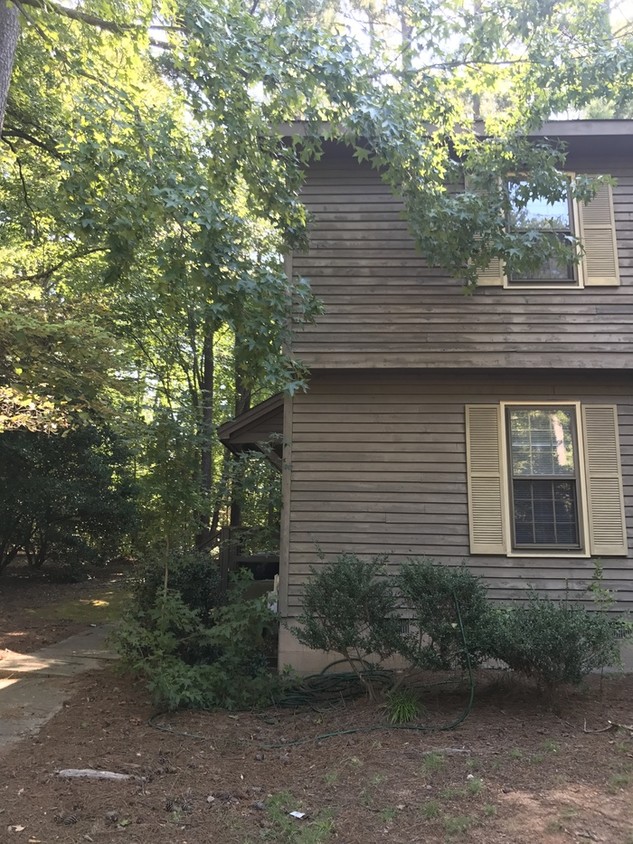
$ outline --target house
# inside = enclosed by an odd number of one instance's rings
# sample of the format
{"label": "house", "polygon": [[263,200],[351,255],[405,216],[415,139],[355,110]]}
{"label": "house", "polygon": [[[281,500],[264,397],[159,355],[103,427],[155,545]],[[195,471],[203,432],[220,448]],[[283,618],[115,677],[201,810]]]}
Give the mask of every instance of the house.
{"label": "house", "polygon": [[[561,231],[581,235],[586,252],[579,266],[548,263],[534,278],[508,277],[499,261],[483,274],[474,295],[464,296],[463,283],[426,264],[413,243],[399,201],[368,165],[358,163],[344,145],[329,144],[322,159],[310,167],[302,197],[312,217],[309,252],[292,256],[290,272],[308,277],[325,313],[297,332],[292,354],[310,367],[310,391],[286,398],[283,409],[284,481],[280,568],[280,612],[290,622],[300,611],[302,589],[310,570],[344,551],[366,556],[388,553],[391,567],[410,556],[429,556],[446,565],[466,564],[485,579],[494,598],[520,597],[529,583],[547,595],[582,594],[593,576],[595,560],[601,560],[605,581],[623,611],[633,607],[633,139],[633,121],[560,121],[546,125],[542,134],[561,138],[568,146],[567,170],[579,173],[609,173],[617,180],[615,187],[603,186],[590,204],[563,203],[556,210]],[[310,672],[324,664],[324,655],[308,651],[282,625],[279,661]],[[538,203],[528,209],[538,219]]]}

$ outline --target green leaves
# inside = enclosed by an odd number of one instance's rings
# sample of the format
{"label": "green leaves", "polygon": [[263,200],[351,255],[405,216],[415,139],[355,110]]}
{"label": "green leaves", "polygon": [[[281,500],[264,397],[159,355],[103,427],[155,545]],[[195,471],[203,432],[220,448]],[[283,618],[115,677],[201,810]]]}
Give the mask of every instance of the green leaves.
{"label": "green leaves", "polygon": [[[308,221],[299,196],[306,169],[329,139],[352,145],[357,160],[377,168],[406,204],[410,225],[426,258],[473,287],[478,270],[500,255],[519,267],[549,247],[546,238],[503,231],[507,202],[499,185],[509,173],[528,172],[532,189],[547,197],[560,194],[564,151],[548,144],[528,144],[524,136],[553,114],[581,108],[598,97],[625,102],[633,61],[629,30],[611,38],[602,0],[486,0],[476,6],[456,0],[408,5],[353,3],[367,27],[350,29],[337,2],[244,3],[239,0],[186,0],[180,3],[139,0],[90,0],[76,8],[47,4],[29,10],[18,50],[0,156],[1,378],[4,400],[0,425],[65,425],[69,413],[123,417],[145,444],[138,449],[154,478],[173,460],[191,487],[196,482],[195,457],[211,457],[214,426],[231,412],[231,403],[208,395],[239,373],[243,384],[264,392],[305,388],[305,374],[291,356],[292,330],[319,315],[306,278],[286,278],[281,256],[306,245]],[[163,526],[186,523],[161,476],[148,512],[160,496],[175,519],[157,519]],[[201,389],[205,340],[216,356],[213,384]],[[592,184],[579,182],[572,188],[580,199],[591,195]],[[183,436],[163,436],[166,414]],[[178,487],[191,509],[199,498]],[[165,449],[162,464],[155,453],[160,442]]]}
{"label": "green leaves", "polygon": [[396,634],[399,622],[396,616],[397,600],[393,587],[386,575],[386,557],[377,557],[367,563],[352,554],[340,554],[333,563],[311,570],[311,577],[307,582],[303,593],[302,613],[298,620],[300,626],[292,631],[299,641],[310,648],[339,653],[348,661],[354,670],[359,670],[365,662],[377,656],[389,656],[396,648]]}
{"label": "green leaves", "polygon": [[[134,605],[117,636],[118,648],[126,667],[144,676],[156,704],[171,709],[186,707],[235,709],[262,706],[271,702],[273,692],[280,688],[280,680],[268,670],[266,659],[266,636],[274,634],[275,619],[267,607],[265,597],[248,600],[243,597],[250,578],[244,575],[236,575],[227,597],[218,591],[218,568],[208,555],[174,555],[165,561],[165,569],[156,560],[146,566],[144,581],[140,584]],[[160,587],[167,580],[168,589]]]}
{"label": "green leaves", "polygon": [[580,603],[567,600],[556,601],[541,597],[532,590],[523,606],[516,603],[510,607],[497,609],[490,655],[503,661],[513,670],[535,679],[539,685],[551,693],[563,683],[579,684],[589,672],[620,664],[620,640],[623,634],[631,633],[623,620],[602,610],[595,611]]}

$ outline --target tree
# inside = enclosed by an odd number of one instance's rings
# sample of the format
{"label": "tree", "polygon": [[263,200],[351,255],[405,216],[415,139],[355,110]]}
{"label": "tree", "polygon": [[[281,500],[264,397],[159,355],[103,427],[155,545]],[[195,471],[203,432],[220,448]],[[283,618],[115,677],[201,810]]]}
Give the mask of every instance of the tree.
{"label": "tree", "polygon": [[[188,0],[182,3],[105,2],[76,4],[20,0],[23,22],[2,137],[2,167],[7,176],[0,188],[0,256],[2,260],[0,388],[4,390],[4,426],[58,426],[95,415],[135,432],[138,478],[147,482],[148,501],[167,501],[169,480],[157,467],[173,464],[187,481],[199,542],[206,542],[218,522],[223,470],[214,431],[231,408],[236,370],[243,389],[261,392],[304,387],[302,367],[282,353],[293,327],[287,317],[291,298],[296,322],[312,318],[317,310],[305,279],[286,279],[281,255],[305,242],[306,219],[299,197],[304,167],[330,137],[352,144],[359,159],[368,159],[405,199],[413,231],[428,258],[473,286],[477,272],[496,256],[510,256],[518,268],[553,248],[546,237],[502,230],[509,197],[497,187],[509,172],[528,172],[525,201],[538,194],[555,200],[568,188],[559,170],[565,152],[550,143],[530,144],[524,137],[551,115],[623,92],[633,64],[630,27],[612,33],[602,0],[428,0],[388,3],[255,0],[249,7],[236,0]],[[303,118],[302,136],[283,138],[280,125]],[[577,180],[572,192],[584,199],[595,189],[591,180]],[[467,179],[468,190],[456,193],[447,187]],[[366,26],[348,22],[359,13]]]}
{"label": "tree", "polygon": [[94,426],[82,426],[55,437],[43,431],[15,430],[5,432],[0,439],[0,572],[22,551],[32,567],[39,568],[49,559],[61,560],[72,567],[99,557],[112,556],[118,552],[120,541],[133,522],[133,489],[130,479],[125,450],[111,430]]}
{"label": "tree", "polygon": [[18,7],[11,3],[3,2],[0,6],[0,133],[2,129],[15,51],[19,33]]}

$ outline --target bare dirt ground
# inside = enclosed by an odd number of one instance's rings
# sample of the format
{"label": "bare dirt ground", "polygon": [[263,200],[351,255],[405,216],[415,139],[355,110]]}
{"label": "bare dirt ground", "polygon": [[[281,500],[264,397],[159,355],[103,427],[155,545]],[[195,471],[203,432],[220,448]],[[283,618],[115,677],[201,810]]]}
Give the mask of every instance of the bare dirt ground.
{"label": "bare dirt ground", "polygon": [[[156,715],[141,684],[110,669],[69,680],[71,692],[65,709],[44,727],[38,738],[25,740],[0,758],[0,842],[94,844],[255,844],[262,841],[302,844],[381,842],[412,844],[468,841],[477,844],[557,844],[570,841],[633,844],[633,729],[591,732],[612,722],[633,723],[633,676],[592,677],[584,688],[567,692],[552,705],[527,684],[500,682],[499,671],[480,674],[474,709],[464,722],[451,732],[433,729],[452,722],[464,709],[468,690],[449,687],[429,689],[419,731],[386,729],[384,711],[363,701],[298,710],[270,709],[260,713],[183,713]],[[25,580],[19,569],[0,578],[0,647],[26,652],[117,615],[126,593],[124,570],[114,565],[79,584],[60,584],[43,577]],[[89,767],[132,774],[134,779],[121,783],[60,779],[54,772],[67,767]],[[306,814],[301,819],[289,816],[293,810]]]}
{"label": "bare dirt ground", "polygon": [[[126,842],[132,844],[255,844],[262,841],[302,844],[381,842],[404,844],[469,841],[480,844],[567,844],[571,841],[633,844],[633,740],[628,729],[588,733],[612,720],[626,725],[633,721],[633,676],[593,677],[585,688],[571,691],[551,706],[528,685],[498,683],[498,672],[481,675],[473,712],[458,728],[448,732],[374,729],[385,722],[384,712],[363,701],[304,710],[270,709],[260,713],[180,713],[159,715],[151,726],[152,708],[141,685],[109,670],[74,679],[74,694],[65,709],[48,724],[37,739],[22,743],[0,759],[0,841],[72,844]],[[427,692],[423,727],[446,725],[464,709],[466,691],[452,688]],[[59,779],[54,772],[67,767],[91,767],[132,774],[137,778],[121,783]],[[319,738],[322,734],[358,728],[362,731]],[[289,816],[293,810],[305,813],[303,819]]]}
{"label": "bare dirt ground", "polygon": [[76,583],[59,582],[60,572],[46,567],[38,572],[29,571],[23,563],[12,564],[0,577],[0,661],[4,648],[20,653],[28,653],[82,631],[92,623],[112,620],[118,615],[126,595],[125,582],[130,564],[117,562],[94,569],[87,573],[87,579]]}

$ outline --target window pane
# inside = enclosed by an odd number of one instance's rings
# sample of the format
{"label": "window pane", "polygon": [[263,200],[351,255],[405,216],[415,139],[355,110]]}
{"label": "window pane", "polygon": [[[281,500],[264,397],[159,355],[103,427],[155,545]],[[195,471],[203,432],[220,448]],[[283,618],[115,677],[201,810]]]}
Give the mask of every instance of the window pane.
{"label": "window pane", "polygon": [[521,480],[513,480],[515,539],[515,545],[533,545],[579,547],[579,538],[575,481],[541,480]]}
{"label": "window pane", "polygon": [[547,229],[553,231],[570,231],[571,227],[569,205],[567,197],[555,202],[549,202],[542,198],[528,199],[526,203],[524,198],[527,194],[527,182],[519,180],[513,180],[508,185],[510,204],[509,226],[513,229]]}
{"label": "window pane", "polygon": [[513,477],[530,476],[573,476],[575,472],[574,437],[574,412],[572,408],[530,409],[512,408],[509,413],[510,431],[511,468]]}
{"label": "window pane", "polygon": [[[530,191],[525,180],[516,179],[509,181],[507,187],[509,199],[508,228],[512,231],[523,231],[531,229],[538,229],[545,232],[545,236],[560,241],[561,245],[569,242],[573,234],[573,227],[568,196],[551,203],[543,198],[528,198]],[[566,257],[565,252],[553,248],[553,254],[528,272],[520,272],[513,269],[510,262],[508,266],[509,281],[519,284],[541,282],[574,283],[576,274],[573,262]]]}
{"label": "window pane", "polygon": [[[553,255],[542,260],[535,270],[523,273],[511,270],[511,274],[510,281],[518,283],[523,282],[528,282],[532,284],[536,282],[560,282],[562,283],[575,281],[574,264],[561,255]],[[567,235],[564,233],[554,233],[546,235],[549,238],[555,238],[559,239]]]}

